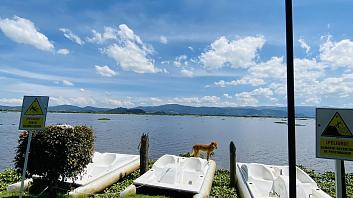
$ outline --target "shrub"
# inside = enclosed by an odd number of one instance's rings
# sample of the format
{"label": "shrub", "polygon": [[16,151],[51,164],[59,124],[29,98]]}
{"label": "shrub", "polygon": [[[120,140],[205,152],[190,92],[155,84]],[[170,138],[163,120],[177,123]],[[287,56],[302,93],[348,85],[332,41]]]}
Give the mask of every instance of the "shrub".
{"label": "shrub", "polygon": [[19,181],[20,179],[20,174],[18,174],[16,170],[12,168],[7,168],[9,169],[6,169],[1,172],[0,173],[0,192],[3,191],[5,191],[8,185]]}
{"label": "shrub", "polygon": [[[65,178],[76,178],[91,161],[94,150],[94,136],[92,128],[85,126],[78,126],[74,127],[67,125],[59,125],[55,126],[49,126],[42,130],[35,131],[33,132],[31,145],[27,170],[27,178],[36,175],[42,176],[44,180],[49,181],[48,185],[56,185],[61,177],[63,182]],[[22,173],[28,137],[28,132],[22,132],[19,136],[18,145],[15,160],[15,166],[18,172]]]}

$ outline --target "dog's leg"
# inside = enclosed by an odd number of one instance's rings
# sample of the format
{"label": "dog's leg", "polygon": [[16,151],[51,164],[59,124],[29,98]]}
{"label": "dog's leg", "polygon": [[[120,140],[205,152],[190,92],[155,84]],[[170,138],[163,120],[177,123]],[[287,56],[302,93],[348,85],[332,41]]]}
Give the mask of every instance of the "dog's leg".
{"label": "dog's leg", "polygon": [[199,157],[199,150],[197,149],[195,149],[195,153],[194,157]]}
{"label": "dog's leg", "polygon": [[191,153],[190,156],[194,157],[195,155],[195,149],[193,148]]}

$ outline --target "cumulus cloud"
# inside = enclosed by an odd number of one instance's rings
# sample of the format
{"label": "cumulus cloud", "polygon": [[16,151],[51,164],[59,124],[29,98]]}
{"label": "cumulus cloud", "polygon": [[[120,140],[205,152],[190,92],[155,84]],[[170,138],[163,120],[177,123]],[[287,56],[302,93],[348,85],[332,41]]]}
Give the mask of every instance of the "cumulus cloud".
{"label": "cumulus cloud", "polygon": [[35,26],[33,22],[27,19],[16,16],[15,16],[11,19],[7,18],[3,19],[0,19],[0,28],[5,35],[6,36],[12,40],[18,43],[26,44],[31,45],[37,48],[38,49],[46,51],[52,51],[54,50],[54,46],[43,33],[39,32]]}
{"label": "cumulus cloud", "polygon": [[222,88],[229,86],[246,85],[250,85],[255,86],[262,85],[266,82],[262,79],[256,78],[252,78],[247,76],[238,80],[226,81],[222,80],[215,82],[214,81],[214,86],[219,87],[224,87]]}
{"label": "cumulus cloud", "polygon": [[242,92],[235,94],[235,99],[236,97],[237,103],[241,106],[253,106],[258,105],[260,99],[267,99],[272,102],[276,101],[276,99],[272,97],[274,95],[272,90],[269,88],[258,88],[248,92]]}
{"label": "cumulus cloud", "polygon": [[167,37],[162,35],[163,36],[159,36],[161,37],[159,38],[161,43],[163,44],[167,44],[168,42],[168,41]]}
{"label": "cumulus cloud", "polygon": [[336,67],[353,67],[353,42],[349,39],[345,39],[338,42],[333,41],[331,40],[331,36],[327,36],[325,42],[321,43],[319,51],[320,51],[320,59],[325,62],[331,66]]}
{"label": "cumulus cloud", "polygon": [[174,61],[173,60],[173,64],[177,67],[187,66],[188,64],[187,57],[185,54],[177,57],[176,57]]}
{"label": "cumulus cloud", "polygon": [[50,104],[55,105],[62,105],[66,104],[70,105],[87,106],[94,105],[96,104],[96,100],[91,97],[71,97],[53,96],[54,97],[50,97]]}
{"label": "cumulus cloud", "polygon": [[92,30],[93,36],[86,39],[89,42],[94,43],[101,44],[107,41],[108,40],[117,40],[118,38],[118,30],[111,27],[104,27],[104,32],[102,33],[97,32],[96,30]]}
{"label": "cumulus cloud", "polygon": [[121,107],[131,107],[135,105],[133,102],[128,99],[124,100],[125,99],[107,99],[106,103],[112,106]]}
{"label": "cumulus cloud", "polygon": [[73,86],[74,85],[71,81],[67,80],[62,80],[63,85],[68,86]]}
{"label": "cumulus cloud", "polygon": [[181,76],[189,77],[193,77],[193,72],[191,70],[183,69],[179,72],[183,75]]}
{"label": "cumulus cloud", "polygon": [[305,49],[306,54],[309,54],[311,47],[307,44],[303,38],[301,38],[297,41],[300,43],[300,47],[304,49]]}
{"label": "cumulus cloud", "polygon": [[67,49],[63,48],[64,49],[60,49],[56,52],[59,54],[63,55],[67,55],[71,52]]}
{"label": "cumulus cloud", "polygon": [[154,66],[154,60],[149,57],[153,53],[153,48],[148,46],[143,43],[139,36],[135,35],[135,34],[127,25],[123,24],[119,26],[118,34],[119,38],[119,42],[111,45],[104,49],[103,52],[110,57],[114,59],[121,68],[126,71],[132,71],[138,73],[156,73],[162,71]]}
{"label": "cumulus cloud", "polygon": [[22,99],[16,98],[0,98],[0,104],[5,105],[22,105]]}
{"label": "cumulus cloud", "polygon": [[84,43],[84,41],[77,35],[73,33],[70,29],[66,28],[60,28],[59,30],[64,33],[64,36],[68,39],[80,45],[83,45]]}
{"label": "cumulus cloud", "polygon": [[257,55],[257,51],[262,48],[265,42],[264,36],[251,37],[247,37],[236,40],[228,40],[224,35],[213,42],[210,46],[208,50],[202,53],[199,57],[200,61],[206,69],[218,69],[227,66],[227,65],[234,68],[246,68],[254,64],[255,64],[255,59]]}
{"label": "cumulus cloud", "polygon": [[221,105],[221,98],[217,96],[203,96],[201,97],[176,97],[172,99],[167,100],[169,104],[170,103],[176,103],[185,105],[200,106],[217,106]]}
{"label": "cumulus cloud", "polygon": [[228,99],[232,99],[233,97],[231,95],[227,94],[223,94],[224,97]]}
{"label": "cumulus cloud", "polygon": [[117,75],[117,73],[111,69],[110,68],[110,67],[105,65],[103,66],[95,65],[96,72],[102,76],[107,77],[112,77],[116,75]]}

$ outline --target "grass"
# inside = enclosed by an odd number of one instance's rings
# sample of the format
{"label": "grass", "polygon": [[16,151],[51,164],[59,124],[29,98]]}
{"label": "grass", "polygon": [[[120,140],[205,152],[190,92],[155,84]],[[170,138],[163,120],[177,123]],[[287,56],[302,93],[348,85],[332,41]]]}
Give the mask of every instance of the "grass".
{"label": "grass", "polygon": [[[302,169],[304,171],[312,178],[313,178],[318,185],[320,189],[321,189],[327,193],[331,196],[334,197],[336,196],[335,187],[335,173],[330,171],[322,173],[315,172],[314,170],[305,167],[301,165],[297,166]],[[345,197],[353,197],[353,173],[347,173],[346,176],[346,190],[347,196]]]}
{"label": "grass", "polygon": [[[240,197],[237,188],[230,188],[229,185],[230,180],[229,177],[229,170],[218,169],[215,174],[215,175],[210,195],[210,197],[233,197],[235,198]],[[329,194],[330,196],[335,197],[335,176],[334,172],[328,172],[320,173],[313,170],[300,165],[299,167],[311,176],[322,190]],[[127,187],[133,183],[133,180],[139,177],[139,170],[138,170],[127,176],[117,183],[106,189],[100,194],[95,195],[94,197],[101,198],[116,197]],[[11,193],[6,191],[6,187],[10,184],[20,181],[20,175],[13,169],[4,169],[0,174],[0,197],[18,197],[18,192]],[[347,197],[353,197],[353,173],[347,173],[346,177]],[[24,197],[29,198],[49,198],[54,196],[44,193],[40,196],[26,193]],[[163,196],[133,195],[128,198],[166,198]],[[62,198],[66,198],[71,197],[66,194],[62,194],[58,193],[55,197]],[[87,196],[74,196],[80,198],[87,198]],[[152,166],[153,162],[150,162],[150,167]]]}

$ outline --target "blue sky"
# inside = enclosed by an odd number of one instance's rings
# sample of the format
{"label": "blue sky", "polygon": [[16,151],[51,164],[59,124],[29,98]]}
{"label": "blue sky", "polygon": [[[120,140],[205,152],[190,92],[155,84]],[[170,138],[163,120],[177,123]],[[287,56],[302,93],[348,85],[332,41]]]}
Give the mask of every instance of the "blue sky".
{"label": "blue sky", "polygon": [[[50,95],[50,105],[69,104],[83,106],[115,107],[119,106],[128,107],[174,103],[196,106],[286,106],[286,78],[284,1],[239,0],[235,1],[166,1],[162,0],[148,1],[29,1],[25,2],[3,0],[0,7],[0,94],[0,105],[21,105],[23,95]],[[349,25],[353,16],[353,1],[343,0],[338,1],[318,0],[306,1],[294,1],[294,28],[296,105],[353,107],[353,26]]]}

